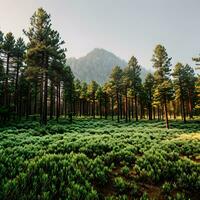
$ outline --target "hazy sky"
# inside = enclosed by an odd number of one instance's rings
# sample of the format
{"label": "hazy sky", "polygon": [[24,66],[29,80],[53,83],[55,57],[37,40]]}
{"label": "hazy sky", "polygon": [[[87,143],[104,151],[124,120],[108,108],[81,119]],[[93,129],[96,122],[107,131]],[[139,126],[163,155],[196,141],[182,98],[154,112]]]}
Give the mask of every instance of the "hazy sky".
{"label": "hazy sky", "polygon": [[4,32],[12,31],[16,37],[23,36],[22,29],[29,27],[30,18],[34,12],[39,7],[43,7],[47,12],[51,14],[53,27],[60,32],[61,36],[65,41],[68,50],[67,57],[78,57],[83,56],[96,47],[106,49],[114,53],[118,56],[128,61],[133,54],[138,58],[139,63],[147,68],[151,67],[151,59],[153,50],[156,44],[161,43],[166,47],[169,55],[173,57],[173,64],[179,61],[190,64],[194,66],[194,62],[190,59],[200,53],[200,0],[0,0],[0,29]]}

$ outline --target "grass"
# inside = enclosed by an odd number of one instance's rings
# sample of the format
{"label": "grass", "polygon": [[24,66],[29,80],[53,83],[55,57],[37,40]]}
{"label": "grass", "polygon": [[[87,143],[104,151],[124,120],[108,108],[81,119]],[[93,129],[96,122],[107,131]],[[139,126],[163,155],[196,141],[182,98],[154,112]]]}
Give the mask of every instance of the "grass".
{"label": "grass", "polygon": [[190,121],[185,125],[180,120],[170,122],[171,129],[167,130],[163,121],[150,121],[145,120],[138,122],[125,123],[124,121],[117,123],[115,121],[100,119],[77,118],[71,125],[66,119],[61,119],[59,124],[52,120],[46,127],[40,127],[37,122],[25,121],[18,123],[13,122],[5,125],[0,126],[0,199],[114,199],[198,199],[200,195],[200,165],[199,161],[200,149],[200,127],[198,121]]}

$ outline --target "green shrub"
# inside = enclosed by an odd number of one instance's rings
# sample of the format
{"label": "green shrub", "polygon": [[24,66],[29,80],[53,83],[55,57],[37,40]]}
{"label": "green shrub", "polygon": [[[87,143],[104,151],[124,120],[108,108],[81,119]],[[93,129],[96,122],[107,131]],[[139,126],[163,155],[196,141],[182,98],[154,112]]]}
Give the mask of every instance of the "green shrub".
{"label": "green shrub", "polygon": [[125,192],[125,191],[127,188],[127,184],[125,180],[121,177],[116,177],[114,180],[114,185],[118,192],[119,193]]}
{"label": "green shrub", "polygon": [[167,195],[169,195],[173,188],[173,185],[168,182],[165,182],[162,186],[163,193]]}
{"label": "green shrub", "polygon": [[122,167],[121,171],[124,175],[128,175],[130,170],[129,167],[125,166],[123,167]]}

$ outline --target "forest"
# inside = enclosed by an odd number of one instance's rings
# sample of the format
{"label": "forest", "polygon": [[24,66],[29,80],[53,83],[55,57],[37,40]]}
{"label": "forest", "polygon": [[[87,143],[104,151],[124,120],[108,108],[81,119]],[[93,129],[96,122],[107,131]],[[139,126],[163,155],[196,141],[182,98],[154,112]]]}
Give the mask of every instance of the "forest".
{"label": "forest", "polygon": [[168,54],[166,48],[160,44],[156,45],[152,53],[152,65],[155,73],[148,73],[143,82],[141,78],[141,67],[135,55],[131,57],[126,67],[114,66],[108,80],[103,84],[99,84],[94,80],[89,83],[75,78],[70,67],[66,63],[67,59],[66,54],[68,50],[63,47],[64,43],[58,31],[53,29],[50,15],[43,8],[39,8],[30,19],[30,27],[22,33],[26,39],[14,37],[13,33],[4,33],[0,30],[0,200],[13,199],[67,199],[71,200],[78,199],[142,199],[157,199],[178,200],[191,199],[198,200],[200,196],[200,75],[197,73],[199,69],[200,57],[191,58],[194,62],[195,67],[179,62],[172,67],[172,58]]}

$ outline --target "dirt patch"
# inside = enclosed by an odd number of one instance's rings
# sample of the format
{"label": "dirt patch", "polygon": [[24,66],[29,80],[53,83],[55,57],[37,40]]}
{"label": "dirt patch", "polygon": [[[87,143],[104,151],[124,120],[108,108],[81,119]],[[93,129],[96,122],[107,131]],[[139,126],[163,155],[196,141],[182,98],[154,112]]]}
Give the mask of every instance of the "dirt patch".
{"label": "dirt patch", "polygon": [[115,193],[115,188],[114,188],[112,180],[110,179],[106,185],[102,187],[99,187],[98,190],[104,197],[109,196],[111,196],[115,194],[116,192]]}
{"label": "dirt patch", "polygon": [[163,197],[161,188],[159,186],[151,185],[143,183],[141,183],[140,186],[141,186],[141,190],[142,192],[146,192],[149,198],[151,199],[155,199],[164,200],[164,197]]}

